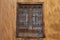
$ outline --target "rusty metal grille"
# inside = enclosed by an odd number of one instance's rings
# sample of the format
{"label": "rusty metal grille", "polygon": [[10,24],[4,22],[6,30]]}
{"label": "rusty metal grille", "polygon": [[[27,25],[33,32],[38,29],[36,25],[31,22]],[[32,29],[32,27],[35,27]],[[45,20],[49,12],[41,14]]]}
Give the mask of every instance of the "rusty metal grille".
{"label": "rusty metal grille", "polygon": [[17,7],[17,37],[44,37],[43,28],[43,5],[41,4],[18,4]]}

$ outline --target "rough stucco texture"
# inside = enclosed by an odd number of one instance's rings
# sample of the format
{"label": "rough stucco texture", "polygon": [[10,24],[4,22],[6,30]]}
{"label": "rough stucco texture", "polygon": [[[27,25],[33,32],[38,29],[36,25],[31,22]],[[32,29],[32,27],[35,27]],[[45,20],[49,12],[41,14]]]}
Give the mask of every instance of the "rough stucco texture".
{"label": "rough stucco texture", "polygon": [[40,0],[36,1],[38,0],[32,1],[33,0],[29,1],[28,0],[26,1],[22,0],[22,1],[21,0],[17,2],[43,2],[44,2],[44,25],[45,23],[44,27],[45,33],[45,38],[36,38],[32,39],[31,37],[30,39],[28,38],[23,39],[25,38],[16,38],[16,5],[17,1],[15,0],[0,0],[0,40],[60,40],[60,0],[46,0],[42,1]]}

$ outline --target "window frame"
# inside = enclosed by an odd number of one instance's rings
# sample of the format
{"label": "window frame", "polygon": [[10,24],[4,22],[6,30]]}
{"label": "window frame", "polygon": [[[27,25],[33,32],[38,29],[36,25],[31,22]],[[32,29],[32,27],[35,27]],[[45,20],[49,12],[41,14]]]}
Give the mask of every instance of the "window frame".
{"label": "window frame", "polygon": [[[16,3],[19,5],[27,5],[25,4],[30,5],[38,5],[42,4],[42,8],[43,6],[43,3]],[[44,38],[45,37],[44,28],[44,19],[42,18],[43,24],[43,37],[38,37],[40,38]],[[16,37],[19,38],[25,38],[23,37],[18,37],[17,35],[17,31],[16,33]],[[17,29],[17,20],[16,22],[16,31]],[[43,13],[42,11],[42,16],[43,18],[44,17]],[[31,37],[34,38],[36,37]],[[42,9],[43,12],[43,8]],[[31,38],[30,36],[29,38]],[[17,18],[16,17],[16,19],[17,19]]]}

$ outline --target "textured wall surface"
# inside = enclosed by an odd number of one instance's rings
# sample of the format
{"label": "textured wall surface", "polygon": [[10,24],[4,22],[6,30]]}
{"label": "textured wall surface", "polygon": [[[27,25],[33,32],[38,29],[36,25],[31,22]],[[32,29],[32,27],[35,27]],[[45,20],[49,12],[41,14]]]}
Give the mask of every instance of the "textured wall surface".
{"label": "textured wall surface", "polygon": [[16,21],[16,0],[0,0],[0,40],[14,40],[14,36],[15,34],[14,31],[15,33]]}
{"label": "textured wall surface", "polygon": [[36,1],[38,0],[24,0],[26,1],[22,0],[18,0],[18,2],[44,2],[44,21],[45,25],[44,26],[45,34],[45,38],[32,38],[34,39],[30,38],[16,38],[16,6],[17,0],[0,0],[0,40],[60,40],[60,0],[43,0],[45,1],[41,0]]}

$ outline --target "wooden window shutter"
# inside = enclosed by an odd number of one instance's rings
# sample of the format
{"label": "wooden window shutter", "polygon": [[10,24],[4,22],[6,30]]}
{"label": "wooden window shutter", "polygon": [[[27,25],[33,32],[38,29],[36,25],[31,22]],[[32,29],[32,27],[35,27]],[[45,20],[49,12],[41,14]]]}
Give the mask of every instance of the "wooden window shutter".
{"label": "wooden window shutter", "polygon": [[18,4],[17,7],[17,37],[38,37],[36,38],[44,37],[43,26],[43,4]]}

